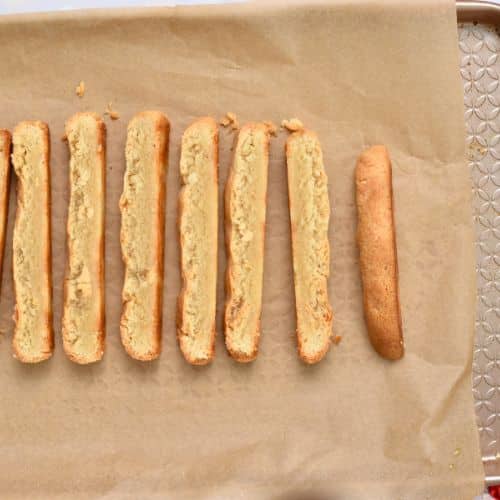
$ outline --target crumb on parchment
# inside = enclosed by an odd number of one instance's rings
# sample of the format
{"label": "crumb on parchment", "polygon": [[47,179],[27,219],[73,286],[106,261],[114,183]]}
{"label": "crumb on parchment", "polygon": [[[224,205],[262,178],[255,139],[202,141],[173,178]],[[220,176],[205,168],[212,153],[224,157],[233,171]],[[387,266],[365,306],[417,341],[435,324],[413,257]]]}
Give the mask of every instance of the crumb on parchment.
{"label": "crumb on parchment", "polygon": [[263,121],[263,123],[266,127],[268,131],[269,134],[275,137],[277,136],[278,127],[271,121],[265,120],[267,121]]}
{"label": "crumb on parchment", "polygon": [[85,83],[84,81],[80,81],[78,85],[76,86],[75,91],[76,95],[81,98],[84,96],[85,92]]}
{"label": "crumb on parchment", "polygon": [[297,118],[293,118],[289,119],[284,119],[281,123],[281,127],[293,132],[299,131],[304,129],[304,126],[302,122]]}
{"label": "crumb on parchment", "polygon": [[104,114],[109,116],[112,120],[117,120],[120,118],[120,114],[115,110],[113,108],[112,102],[109,102],[105,111]]}
{"label": "crumb on parchment", "polygon": [[231,112],[227,112],[225,116],[220,120],[220,124],[224,127],[226,127],[231,126],[232,130],[237,130],[240,128],[239,123],[235,114],[235,113]]}
{"label": "crumb on parchment", "polygon": [[333,339],[333,343],[336,345],[338,345],[342,340],[342,336],[338,335],[336,335]]}

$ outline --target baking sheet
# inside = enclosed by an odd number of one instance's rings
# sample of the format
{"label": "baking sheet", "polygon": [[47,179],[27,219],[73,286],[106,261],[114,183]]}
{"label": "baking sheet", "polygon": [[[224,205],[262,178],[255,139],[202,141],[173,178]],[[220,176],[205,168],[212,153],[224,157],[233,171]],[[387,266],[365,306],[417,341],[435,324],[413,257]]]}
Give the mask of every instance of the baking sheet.
{"label": "baking sheet", "polygon": [[473,182],[473,211],[476,229],[476,267],[478,294],[476,314],[476,337],[474,349],[473,376],[473,390],[487,483],[500,484],[500,444],[499,439],[500,421],[497,417],[500,400],[498,368],[497,360],[500,354],[499,317],[498,301],[500,290],[498,283],[500,264],[500,247],[498,243],[500,235],[495,228],[499,213],[497,201],[500,183],[498,172],[500,156],[498,145],[500,130],[497,117],[500,103],[500,61],[497,55],[500,45],[500,36],[492,25],[466,23],[459,26],[460,66],[464,89],[466,130],[468,162]]}
{"label": "baking sheet", "polygon": [[[466,166],[454,3],[446,1],[407,2],[360,0],[354,3],[269,4],[60,14],[0,19],[0,44],[3,48],[0,107],[3,126],[11,127],[20,119],[41,118],[49,123],[52,133],[54,284],[54,306],[57,341],[55,358],[39,366],[25,366],[10,357],[13,307],[9,248],[0,308],[0,385],[3,419],[0,429],[0,493],[4,496],[135,498],[271,498],[314,489],[335,498],[469,498],[482,490],[483,476],[472,406],[470,381],[475,291],[469,178]],[[261,353],[253,365],[238,366],[225,353],[219,327],[216,361],[209,367],[193,368],[185,363],[175,341],[175,303],[179,287],[176,223],[179,141],[183,129],[199,114],[220,116],[231,109],[242,121],[299,116],[322,140],[330,182],[332,269],[330,288],[335,315],[335,333],[343,339],[318,366],[306,367],[297,359],[294,335],[293,292],[283,144],[285,134],[274,140],[271,147]],[[144,365],[128,358],[120,345],[118,327],[123,270],[120,259],[118,202],[122,182],[126,123],[139,109],[158,108],[169,114],[172,125],[167,201],[163,353],[159,361]],[[107,351],[102,364],[84,367],[71,364],[61,350],[60,328],[67,191],[67,151],[60,139],[65,119],[77,110],[103,111],[110,100],[122,118],[108,122],[107,218],[106,247]],[[355,240],[353,173],[356,156],[363,147],[378,142],[387,143],[394,161],[394,182],[402,303],[407,349],[405,360],[390,365],[373,354],[363,324]],[[233,134],[224,128],[221,132],[220,178],[221,194],[230,159]],[[225,259],[221,231],[218,300],[222,306]],[[74,95],[74,87],[83,79],[87,90],[83,100]]]}

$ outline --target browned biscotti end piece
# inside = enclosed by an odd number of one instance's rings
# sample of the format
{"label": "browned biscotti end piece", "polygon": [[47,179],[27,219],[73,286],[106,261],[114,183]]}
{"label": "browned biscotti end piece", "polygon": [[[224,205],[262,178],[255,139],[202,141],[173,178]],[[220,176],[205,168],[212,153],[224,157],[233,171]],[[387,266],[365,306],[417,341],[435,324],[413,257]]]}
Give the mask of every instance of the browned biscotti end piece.
{"label": "browned biscotti end piece", "polygon": [[103,121],[97,113],[83,112],[74,115],[66,123],[65,129],[70,155],[69,169],[70,185],[70,197],[68,209],[67,232],[68,259],[64,287],[64,299],[62,332],[64,349],[69,359],[80,364],[92,363],[100,360],[104,352],[105,324],[104,297],[104,240],[105,218],[105,167],[106,129]]}
{"label": "browned biscotti end piece", "polygon": [[269,129],[264,123],[247,123],[240,130],[235,148],[233,160],[225,191],[225,230],[228,261],[226,272],[226,300],[224,321],[226,346],[232,358],[239,362],[251,362],[257,357],[260,334],[260,321],[262,305],[262,293],[266,205],[269,152]]}
{"label": "browned biscotti end piece", "polygon": [[181,350],[186,360],[191,364],[200,365],[208,364],[214,358],[215,339],[216,286],[217,270],[218,200],[218,126],[212,117],[204,117],[196,121],[185,130],[182,139],[180,167],[181,183],[182,187],[179,196],[179,223],[182,288],[179,296],[177,316],[177,334]]}
{"label": "browned biscotti end piece", "polygon": [[369,337],[374,348],[383,357],[390,360],[400,359],[404,354],[404,347],[399,297],[397,250],[394,219],[392,181],[392,167],[386,146],[378,145],[370,148],[360,155],[356,169],[356,200],[358,215],[357,238],[360,256],[360,267],[363,290],[364,312]]}
{"label": "browned biscotti end piece", "polygon": [[316,134],[310,130],[304,129],[293,133],[287,139],[286,150],[292,241],[292,247],[296,308],[298,349],[300,358],[306,363],[312,364],[322,360],[328,351],[331,343],[333,315],[328,296],[329,261],[330,255],[328,235],[330,208],[328,190],[328,181],[324,167],[321,146]]}
{"label": "browned biscotti end piece", "polygon": [[123,192],[120,199],[120,209],[122,220],[120,237],[123,261],[125,265],[125,276],[122,294],[123,307],[120,325],[121,340],[126,351],[132,358],[142,361],[148,361],[158,358],[161,352],[164,242],[165,198],[169,129],[169,120],[160,111],[145,111],[135,115],[129,123],[125,155],[126,159]]}
{"label": "browned biscotti end piece", "polygon": [[13,341],[14,357],[25,363],[37,363],[51,357],[54,345],[52,318],[51,240],[50,202],[50,145],[49,128],[45,123],[38,121],[23,121],[15,127],[12,140],[13,145],[12,162],[18,180],[17,187],[17,205],[13,239],[13,279],[16,302],[14,318],[15,326]]}
{"label": "browned biscotti end piece", "polygon": [[0,129],[0,283],[1,283],[3,267],[3,258],[5,246],[5,241],[8,215],[9,201],[10,171],[11,173],[10,162],[11,140],[11,135],[9,131],[4,129]]}

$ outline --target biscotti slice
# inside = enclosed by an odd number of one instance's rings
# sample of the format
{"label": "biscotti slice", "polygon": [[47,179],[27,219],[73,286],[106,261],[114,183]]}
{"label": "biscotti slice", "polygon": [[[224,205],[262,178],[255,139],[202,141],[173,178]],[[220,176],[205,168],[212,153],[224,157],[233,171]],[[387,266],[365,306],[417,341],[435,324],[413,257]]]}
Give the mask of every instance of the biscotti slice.
{"label": "biscotti slice", "polygon": [[268,127],[262,123],[249,123],[242,127],[239,133],[232,165],[225,189],[225,229],[228,260],[226,275],[225,339],[228,351],[236,361],[247,362],[254,360],[257,355],[260,333],[260,320],[262,305],[262,293],[267,184],[269,155],[269,136]]}
{"label": "biscotti slice", "polygon": [[199,365],[207,364],[213,359],[215,338],[218,212],[218,129],[215,120],[209,117],[204,117],[195,122],[183,133],[180,164],[181,182],[182,186],[179,197],[179,220],[182,287],[178,302],[177,331],[180,347],[184,356],[189,363]]}
{"label": "biscotti slice", "polygon": [[125,266],[125,276],[122,294],[123,307],[120,326],[121,340],[128,354],[135,359],[146,361],[157,358],[161,351],[164,242],[165,202],[165,179],[167,167],[166,163],[168,151],[169,123],[166,117],[158,111],[146,111],[138,114],[129,122],[125,154],[126,162],[123,191],[120,200],[121,222],[121,231],[120,235],[122,255]]}
{"label": "biscotti slice", "polygon": [[51,257],[50,142],[48,125],[38,121],[26,121],[18,124],[13,133],[13,150],[12,159],[14,170],[17,176],[17,205],[13,237],[13,275],[15,298],[15,327],[13,339],[14,356],[22,362],[35,363],[48,359],[52,355],[53,347]]}
{"label": "biscotti slice", "polygon": [[305,129],[292,133],[287,140],[286,149],[291,227],[296,309],[298,348],[301,359],[307,363],[315,363],[321,360],[327,352],[331,343],[333,315],[328,296],[329,254],[328,230],[330,211],[327,178],[324,167],[321,147],[318,138],[314,132]]}
{"label": "biscotti slice", "polygon": [[4,129],[0,129],[0,282],[1,284],[3,265],[3,260],[8,213],[9,203],[10,169],[11,133]]}
{"label": "biscotti slice", "polygon": [[392,169],[388,151],[384,146],[373,146],[360,155],[356,169],[356,198],[358,217],[357,238],[360,256],[360,266],[363,289],[364,312],[368,333],[373,346],[382,357],[392,360],[397,360],[403,356],[404,350],[399,297],[397,252],[393,210]]}
{"label": "biscotti slice", "polygon": [[101,118],[93,113],[78,113],[67,121],[65,130],[70,153],[69,169],[70,191],[67,225],[67,265],[64,286],[64,302],[62,328],[64,350],[71,360],[81,365],[101,360],[104,350],[105,324],[104,287],[104,241],[105,219],[105,125]]}

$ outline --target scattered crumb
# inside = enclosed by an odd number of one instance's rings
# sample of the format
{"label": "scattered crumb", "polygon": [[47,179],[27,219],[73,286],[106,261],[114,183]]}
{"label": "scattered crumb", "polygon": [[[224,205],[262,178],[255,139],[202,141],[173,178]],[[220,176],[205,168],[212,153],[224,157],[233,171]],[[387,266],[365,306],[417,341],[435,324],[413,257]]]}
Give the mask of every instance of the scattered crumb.
{"label": "scattered crumb", "polygon": [[61,141],[66,142],[67,142],[67,136],[65,132],[61,137]]}
{"label": "scattered crumb", "polygon": [[475,139],[468,145],[468,156],[469,160],[477,160],[479,159],[487,153],[487,148],[483,146]]}
{"label": "scattered crumb", "polygon": [[288,120],[284,119],[281,123],[281,127],[293,132],[305,129],[304,128],[304,126],[302,122],[297,118],[292,118]]}
{"label": "scattered crumb", "polygon": [[119,111],[114,110],[112,106],[112,102],[109,102],[107,106],[105,113],[104,111],[105,116],[107,114],[113,120],[118,120],[120,116],[118,112]]}
{"label": "scattered crumb", "polygon": [[271,121],[263,121],[263,123],[266,127],[268,131],[269,134],[276,137],[277,135],[277,126]]}
{"label": "scattered crumb", "polygon": [[449,469],[452,470],[456,469],[455,468],[455,464],[451,463],[449,465]]}
{"label": "scattered crumb", "polygon": [[336,335],[333,339],[333,343],[336,345],[338,345],[342,340],[342,336],[338,335]]}
{"label": "scattered crumb", "polygon": [[84,81],[80,81],[80,82],[75,89],[75,92],[78,97],[83,97],[85,93],[85,85]]}
{"label": "scattered crumb", "polygon": [[227,112],[225,116],[220,120],[220,124],[225,127],[231,125],[232,130],[237,130],[240,128],[239,123],[235,114],[231,112]]}
{"label": "scattered crumb", "polygon": [[453,455],[455,456],[459,456],[460,455],[462,450],[460,449],[462,448],[456,448],[454,451]]}

